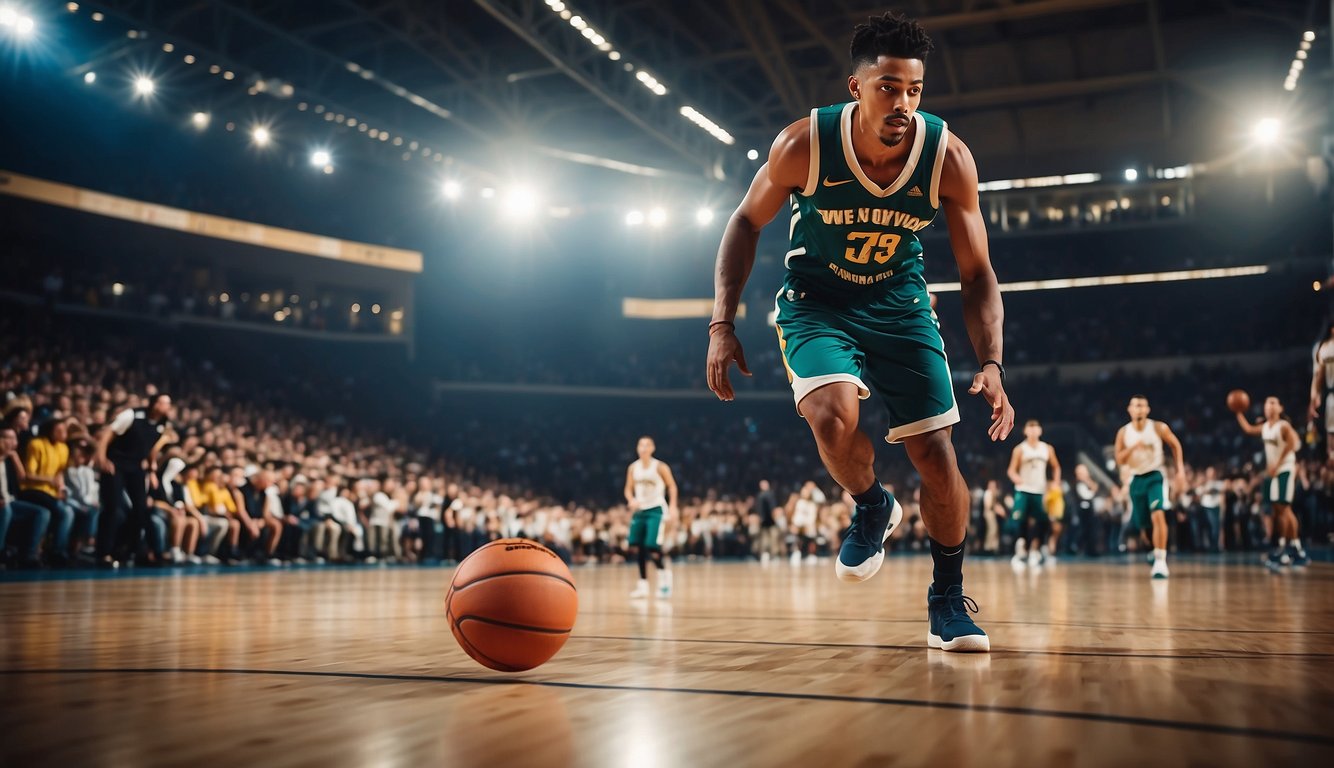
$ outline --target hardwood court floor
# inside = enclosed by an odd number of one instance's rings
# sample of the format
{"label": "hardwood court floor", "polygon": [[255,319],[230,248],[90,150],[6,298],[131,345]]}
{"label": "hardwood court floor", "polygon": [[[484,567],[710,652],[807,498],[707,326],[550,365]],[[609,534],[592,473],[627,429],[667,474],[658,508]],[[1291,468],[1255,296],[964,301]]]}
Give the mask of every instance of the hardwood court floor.
{"label": "hardwood court floor", "polygon": [[925,557],[890,558],[876,579],[862,585],[841,584],[827,561],[819,565],[689,564],[677,568],[677,596],[669,603],[629,603],[634,574],[628,566],[575,569],[582,607],[574,635],[554,661],[529,673],[505,675],[476,666],[454,643],[442,611],[449,569],[371,568],[0,583],[0,766],[305,765],[767,766],[909,766],[1276,765],[1334,760],[1334,565],[1274,577],[1257,566],[1175,560],[1170,582],[1151,582],[1145,564],[1080,562],[1017,575],[1006,562],[970,561],[967,590],[983,607],[978,619],[994,640],[991,655],[956,655],[926,649],[925,594],[930,565]]}

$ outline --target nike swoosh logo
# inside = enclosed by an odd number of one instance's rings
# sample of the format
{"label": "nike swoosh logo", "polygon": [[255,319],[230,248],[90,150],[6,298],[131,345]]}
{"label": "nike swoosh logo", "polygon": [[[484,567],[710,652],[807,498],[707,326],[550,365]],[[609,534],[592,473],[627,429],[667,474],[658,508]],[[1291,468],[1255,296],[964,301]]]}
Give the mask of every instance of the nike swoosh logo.
{"label": "nike swoosh logo", "polygon": [[835,182],[830,180],[829,177],[826,177],[823,182],[823,186],[828,187],[833,187],[848,183],[852,183],[853,179],[850,179],[838,181]]}

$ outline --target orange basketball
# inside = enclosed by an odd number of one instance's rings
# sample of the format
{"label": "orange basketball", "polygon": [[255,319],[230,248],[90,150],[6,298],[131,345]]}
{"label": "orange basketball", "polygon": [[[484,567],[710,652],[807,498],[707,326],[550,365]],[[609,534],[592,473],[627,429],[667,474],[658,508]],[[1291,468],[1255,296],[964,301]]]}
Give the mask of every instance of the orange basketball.
{"label": "orange basketball", "polygon": [[570,571],[555,553],[534,541],[514,538],[491,542],[469,555],[458,567],[447,593],[445,607],[453,635],[465,652],[480,664],[499,671],[514,672],[535,668],[555,656],[568,638],[577,614],[577,594]]}
{"label": "orange basketball", "polygon": [[1249,409],[1250,405],[1250,398],[1246,391],[1238,389],[1234,389],[1228,393],[1226,402],[1228,409],[1235,413],[1243,413]]}

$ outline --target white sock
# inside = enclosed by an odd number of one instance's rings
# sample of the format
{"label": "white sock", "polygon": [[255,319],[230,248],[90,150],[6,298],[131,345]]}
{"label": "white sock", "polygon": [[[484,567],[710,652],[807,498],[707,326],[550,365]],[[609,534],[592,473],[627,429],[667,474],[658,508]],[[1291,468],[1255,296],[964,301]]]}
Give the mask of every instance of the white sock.
{"label": "white sock", "polygon": [[1167,552],[1165,549],[1160,549],[1156,548],[1153,550],[1153,554],[1155,561],[1165,561],[1166,556]]}
{"label": "white sock", "polygon": [[1016,554],[1022,555],[1026,554],[1026,540],[1023,538],[1018,538],[1015,543],[1015,550]]}
{"label": "white sock", "polygon": [[1280,537],[1278,540],[1278,545],[1279,549],[1283,549],[1287,547],[1288,541],[1285,537]]}
{"label": "white sock", "polygon": [[672,584],[672,572],[669,570],[662,570],[659,574],[659,587],[670,587]]}

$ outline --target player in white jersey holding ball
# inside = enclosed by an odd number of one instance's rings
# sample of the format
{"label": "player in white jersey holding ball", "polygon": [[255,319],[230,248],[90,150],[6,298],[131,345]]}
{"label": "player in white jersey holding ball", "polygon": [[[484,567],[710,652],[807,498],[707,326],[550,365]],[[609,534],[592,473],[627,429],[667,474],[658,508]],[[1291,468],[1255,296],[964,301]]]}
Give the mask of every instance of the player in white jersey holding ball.
{"label": "player in white jersey holding ball", "polygon": [[1296,453],[1300,443],[1296,430],[1283,417],[1283,408],[1277,397],[1271,396],[1264,401],[1264,420],[1258,425],[1250,424],[1242,413],[1236,413],[1239,426],[1247,435],[1262,437],[1266,458],[1267,499],[1273,510],[1274,532],[1278,546],[1270,553],[1264,564],[1275,571],[1285,565],[1305,566],[1310,562],[1300,543],[1299,522],[1292,508],[1296,475]]}
{"label": "player in white jersey holding ball", "polygon": [[[1012,563],[1023,566],[1026,556],[1029,567],[1040,567],[1046,555],[1043,543],[1050,529],[1050,522],[1044,504],[1044,497],[1050,486],[1060,486],[1061,470],[1053,446],[1041,440],[1042,426],[1034,419],[1026,422],[1024,429],[1025,440],[1014,448],[1007,473],[1015,488],[1013,517],[1019,524]],[[1052,470],[1048,481],[1048,467]]]}
{"label": "player in white jersey holding ball", "polygon": [[655,444],[651,437],[645,436],[639,439],[637,446],[639,458],[627,468],[625,491],[626,502],[634,512],[630,525],[628,545],[637,549],[639,580],[635,590],[630,594],[633,599],[648,597],[647,561],[651,559],[658,569],[658,597],[662,599],[670,598],[672,589],[672,576],[670,562],[663,549],[665,526],[677,512],[678,489],[670,468],[664,463],[654,458]]}
{"label": "player in white jersey holding ball", "polygon": [[1166,563],[1169,529],[1166,513],[1171,507],[1171,487],[1164,474],[1164,443],[1172,449],[1178,483],[1184,483],[1184,462],[1182,445],[1167,424],[1149,419],[1150,407],[1146,396],[1136,395],[1131,398],[1127,410],[1132,420],[1117,432],[1115,444],[1115,461],[1129,470],[1132,477],[1128,488],[1131,505],[1131,526],[1142,533],[1151,525],[1153,553],[1152,578],[1166,578],[1170,575]]}

